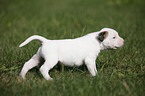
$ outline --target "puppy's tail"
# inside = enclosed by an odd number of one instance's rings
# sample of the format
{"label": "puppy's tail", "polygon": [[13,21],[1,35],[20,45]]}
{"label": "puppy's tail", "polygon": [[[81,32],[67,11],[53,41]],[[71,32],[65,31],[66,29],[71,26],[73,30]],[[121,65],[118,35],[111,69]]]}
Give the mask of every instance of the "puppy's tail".
{"label": "puppy's tail", "polygon": [[47,40],[47,39],[41,36],[35,35],[32,36],[27,39],[22,43],[18,46],[21,47],[22,47],[29,43],[31,41],[36,39],[41,41],[43,43],[49,40]]}

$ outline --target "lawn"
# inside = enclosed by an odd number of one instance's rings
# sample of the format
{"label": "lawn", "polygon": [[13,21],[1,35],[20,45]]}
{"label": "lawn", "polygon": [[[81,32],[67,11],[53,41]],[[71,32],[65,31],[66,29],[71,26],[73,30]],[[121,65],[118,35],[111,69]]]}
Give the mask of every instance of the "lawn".
{"label": "lawn", "polygon": [[[0,0],[0,96],[144,96],[145,94],[145,10],[144,8],[145,4],[145,0]],[[121,49],[101,51],[96,61],[97,68],[98,72],[97,76],[93,77],[90,74],[85,65],[78,67],[69,67],[58,65],[53,68],[50,72],[50,74],[53,79],[52,81],[48,81],[43,78],[39,70],[39,66],[34,68],[28,72],[26,76],[26,80],[22,80],[19,76],[19,74],[22,68],[23,64],[33,56],[41,45],[41,44],[38,40],[33,41],[26,46],[21,48],[18,47],[24,40],[30,36],[35,34],[43,36],[50,39],[61,39],[74,38],[82,36],[92,32],[100,30],[105,27],[108,27],[117,30],[122,38],[124,38],[125,42],[124,46]]]}

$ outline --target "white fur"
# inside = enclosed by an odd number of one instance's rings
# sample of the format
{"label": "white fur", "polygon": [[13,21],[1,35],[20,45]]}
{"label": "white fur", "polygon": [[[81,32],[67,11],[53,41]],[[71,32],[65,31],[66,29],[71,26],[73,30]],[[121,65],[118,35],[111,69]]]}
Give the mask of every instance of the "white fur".
{"label": "white fur", "polygon": [[[73,39],[55,40],[49,40],[43,37],[36,35],[30,37],[19,46],[20,47],[24,46],[25,45],[31,41],[35,39],[37,39],[41,41],[42,42],[42,46],[40,47],[38,51],[30,60],[25,63],[20,74],[23,77],[21,78],[25,78],[25,75],[28,71],[29,70],[34,67],[37,66],[41,58],[43,57],[45,60],[44,64],[41,66],[40,70],[42,74],[46,80],[50,80],[52,79],[49,75],[49,70],[53,68],[58,62],[58,61],[63,63],[65,65],[72,66],[76,65],[79,66],[83,64],[84,61],[88,69],[92,76],[95,76],[97,72],[95,61],[101,49],[102,50],[110,48],[108,49],[116,49],[122,46],[123,46],[124,41],[118,34],[115,30],[108,28],[104,28],[100,31],[96,32],[85,35],[85,36]],[[97,39],[100,33],[106,31],[108,32],[108,35],[102,42]],[[112,38],[115,37],[115,39]]]}

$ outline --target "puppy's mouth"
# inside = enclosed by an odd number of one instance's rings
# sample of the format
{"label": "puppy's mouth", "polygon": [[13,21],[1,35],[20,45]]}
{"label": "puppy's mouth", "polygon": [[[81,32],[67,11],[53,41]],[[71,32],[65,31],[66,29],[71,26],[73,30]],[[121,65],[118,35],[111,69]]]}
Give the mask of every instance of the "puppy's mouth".
{"label": "puppy's mouth", "polygon": [[122,47],[122,46],[117,47],[119,46],[114,46],[113,50],[114,49],[118,49]]}
{"label": "puppy's mouth", "polygon": [[125,44],[123,43],[120,45],[113,46],[115,47],[112,49],[119,49],[120,48]]}

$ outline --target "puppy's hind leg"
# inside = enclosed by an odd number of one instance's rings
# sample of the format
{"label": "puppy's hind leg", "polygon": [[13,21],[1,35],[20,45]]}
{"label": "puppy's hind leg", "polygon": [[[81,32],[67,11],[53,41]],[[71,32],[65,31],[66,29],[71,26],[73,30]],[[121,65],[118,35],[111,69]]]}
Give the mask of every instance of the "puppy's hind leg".
{"label": "puppy's hind leg", "polygon": [[30,60],[25,63],[21,71],[20,75],[24,80],[25,78],[25,76],[28,71],[39,64],[41,58],[43,58],[39,55],[38,51]]}
{"label": "puppy's hind leg", "polygon": [[40,67],[40,70],[43,76],[46,80],[52,80],[52,79],[49,74],[49,72],[48,74],[49,70],[53,68],[58,62],[59,61],[55,58],[50,58],[46,60],[44,64]]}

